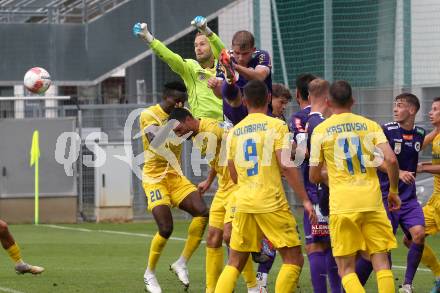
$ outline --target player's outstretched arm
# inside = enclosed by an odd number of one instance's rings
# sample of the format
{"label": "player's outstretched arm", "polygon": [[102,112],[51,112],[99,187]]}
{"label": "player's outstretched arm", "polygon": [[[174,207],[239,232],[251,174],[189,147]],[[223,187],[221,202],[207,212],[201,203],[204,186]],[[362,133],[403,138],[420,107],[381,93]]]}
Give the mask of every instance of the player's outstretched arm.
{"label": "player's outstretched arm", "polygon": [[209,41],[215,58],[218,59],[221,51],[225,46],[221,39],[208,27],[206,18],[202,16],[196,16],[191,22],[192,26],[196,27],[199,32],[207,36]]}
{"label": "player's outstretched arm", "polygon": [[188,64],[181,56],[177,54],[172,51],[161,42],[155,38],[148,29],[147,23],[136,23],[133,27],[133,34],[137,37],[141,38],[147,42],[154,53],[158,56],[175,72],[179,75],[185,80],[184,75],[186,71]]}
{"label": "player's outstretched arm", "polygon": [[246,67],[236,64],[234,64],[234,69],[247,80],[257,80],[264,81],[270,73],[270,68],[266,66],[259,65],[254,68],[250,68]]}
{"label": "player's outstretched arm", "polygon": [[282,159],[282,149],[275,150],[276,154],[277,162],[280,168],[283,175],[287,181],[289,186],[293,189],[295,193],[302,201],[304,208],[308,213],[310,219],[313,224],[317,223],[317,217],[314,209],[312,204],[309,199],[306,191],[304,187],[303,180],[299,171],[297,167],[289,166],[285,165]]}
{"label": "player's outstretched arm", "polygon": [[440,165],[436,164],[432,164],[432,162],[420,162],[417,167],[417,173],[425,173],[436,174],[440,174]]}
{"label": "player's outstretched arm", "polygon": [[387,172],[390,184],[390,187],[388,197],[388,204],[390,211],[392,211],[400,209],[401,202],[398,193],[399,171],[399,167],[397,159],[395,155],[388,142],[384,143],[381,143],[375,146],[382,151],[384,160],[382,164],[381,168],[385,168]]}

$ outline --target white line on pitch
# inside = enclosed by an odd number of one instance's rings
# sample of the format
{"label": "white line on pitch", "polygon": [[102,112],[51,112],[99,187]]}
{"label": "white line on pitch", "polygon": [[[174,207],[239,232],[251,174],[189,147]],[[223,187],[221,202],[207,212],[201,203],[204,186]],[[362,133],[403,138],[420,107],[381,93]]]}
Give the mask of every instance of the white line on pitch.
{"label": "white line on pitch", "polygon": [[0,287],[0,291],[2,292],[13,293],[24,293],[24,292],[16,290],[9,288],[4,287]]}
{"label": "white line on pitch", "polygon": [[[70,230],[84,232],[98,232],[103,233],[114,234],[130,236],[134,236],[148,238],[152,238],[155,236],[154,235],[142,233],[136,233],[119,231],[95,229],[78,228],[61,226],[57,225],[42,225],[40,226],[46,227],[64,230]],[[181,241],[186,241],[186,239],[185,238],[175,237],[171,237],[168,239],[172,240]],[[403,266],[393,265],[393,268],[396,269],[402,270],[406,270],[406,266]],[[430,269],[418,268],[418,271],[429,272],[430,272]],[[206,243],[206,241],[202,241],[202,243]]]}
{"label": "white line on pitch", "polygon": [[[154,235],[142,233],[136,233],[119,231],[95,229],[78,228],[61,226],[57,225],[42,225],[40,226],[46,227],[64,230],[70,230],[84,232],[97,232],[110,234],[114,234],[130,236],[134,236],[148,238],[152,238],[155,236]],[[168,239],[172,240],[181,241],[186,241],[186,239],[185,238],[175,237],[171,237]],[[203,244],[206,241],[202,241]]]}

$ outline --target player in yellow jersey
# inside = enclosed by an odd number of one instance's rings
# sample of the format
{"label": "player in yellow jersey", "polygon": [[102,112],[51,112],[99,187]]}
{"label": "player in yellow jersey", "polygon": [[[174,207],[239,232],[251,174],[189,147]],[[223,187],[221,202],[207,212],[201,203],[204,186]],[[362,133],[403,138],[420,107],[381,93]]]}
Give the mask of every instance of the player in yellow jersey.
{"label": "player in yellow jersey", "polygon": [[232,225],[232,233],[230,243],[230,253],[228,264],[221,274],[216,287],[215,293],[228,293],[233,292],[238,275],[243,268],[249,257],[249,252],[259,252],[261,240],[264,234],[282,256],[283,263],[277,278],[275,292],[293,292],[296,287],[303,263],[303,257],[295,220],[290,210],[281,181],[282,173],[289,184],[302,199],[305,208],[311,215],[312,221],[316,222],[316,215],[303,187],[299,172],[290,160],[289,138],[287,124],[280,120],[266,115],[270,97],[266,85],[261,80],[251,80],[244,88],[244,102],[250,113],[229,132],[227,141],[228,163],[231,179],[238,184],[238,188],[234,193],[236,200],[236,209]]}
{"label": "player in yellow jersey", "polygon": [[[353,101],[351,86],[345,81],[337,81],[331,85],[328,103],[333,115],[318,125],[313,132],[311,142],[310,169],[310,182],[317,183],[327,181],[325,174],[328,174],[330,209],[329,226],[332,250],[336,260],[344,289],[348,293],[360,293],[365,292],[355,272],[355,266],[356,254],[360,251],[366,251],[370,256],[377,278],[379,292],[396,292],[393,277],[388,258],[388,250],[398,247],[382,201],[382,195],[376,171],[376,167],[382,166],[386,170],[390,180],[390,191],[388,197],[389,207],[392,211],[400,208],[400,200],[397,194],[399,176],[397,160],[381,128],[377,123],[351,112]],[[383,162],[375,155],[376,151],[383,154]],[[328,173],[322,172],[324,163]]]}
{"label": "player in yellow jersey", "polygon": [[[176,119],[178,123],[174,130],[175,134],[180,137],[190,133],[194,140],[194,146],[202,151],[208,160],[211,167],[208,178],[199,184],[199,189],[202,194],[206,192],[210,187],[216,175],[218,179],[218,189],[211,204],[209,218],[206,253],[206,293],[210,293],[214,292],[217,281],[223,267],[223,249],[222,245],[224,226],[230,220],[225,218],[230,197],[230,195],[237,189],[237,185],[231,180],[227,164],[225,146],[226,138],[229,128],[225,123],[208,118],[196,119],[187,109],[181,108],[175,108],[169,117],[169,120]],[[252,261],[249,257],[247,265],[249,270],[242,273],[248,288],[248,292],[254,292],[259,293],[254,272],[252,266]]]}
{"label": "player in yellow jersey", "polygon": [[[425,233],[427,236],[436,234],[440,232],[440,133],[438,133],[438,129],[440,129],[440,97],[436,97],[433,101],[431,109],[429,113],[429,118],[437,133],[432,143],[432,162],[427,162],[419,163],[417,172],[425,172],[434,174],[434,178],[433,193],[423,209],[425,220]],[[430,293],[436,293],[440,292],[440,263],[431,247],[425,242],[425,245],[421,261],[425,265],[430,268],[436,278],[434,287]],[[424,145],[429,144],[427,143],[425,139]]]}
{"label": "player in yellow jersey", "polygon": [[21,253],[20,249],[9,230],[6,222],[0,219],[0,241],[3,248],[5,249],[9,256],[15,264],[15,270],[17,274],[23,274],[27,273],[36,274],[40,274],[44,271],[43,267],[36,266],[26,263],[22,260]]}
{"label": "player in yellow jersey", "polygon": [[143,170],[143,186],[148,202],[148,208],[152,213],[158,227],[158,231],[151,242],[148,263],[144,276],[144,281],[148,292],[155,293],[162,292],[155,275],[155,269],[161,253],[173,229],[173,220],[170,208],[175,207],[187,212],[193,216],[188,232],[188,237],[180,258],[171,265],[170,269],[174,272],[185,287],[189,286],[188,270],[186,264],[200,243],[208,220],[208,208],[199,194],[196,187],[182,174],[179,162],[182,148],[181,142],[175,136],[170,125],[166,125],[169,114],[177,106],[182,106],[187,98],[186,88],[181,82],[172,82],[164,86],[162,102],[146,109],[140,115],[140,129],[145,133],[142,137],[144,146],[145,162]]}

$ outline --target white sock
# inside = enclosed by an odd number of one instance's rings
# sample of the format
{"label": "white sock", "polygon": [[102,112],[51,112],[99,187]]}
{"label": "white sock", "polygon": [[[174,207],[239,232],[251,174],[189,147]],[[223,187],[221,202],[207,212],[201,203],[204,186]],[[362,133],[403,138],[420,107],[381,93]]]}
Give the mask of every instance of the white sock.
{"label": "white sock", "polygon": [[147,268],[144,274],[144,277],[148,276],[155,275],[155,272],[151,270],[147,267]]}
{"label": "white sock", "polygon": [[186,266],[187,261],[186,260],[183,256],[180,256],[179,258],[175,263]]}

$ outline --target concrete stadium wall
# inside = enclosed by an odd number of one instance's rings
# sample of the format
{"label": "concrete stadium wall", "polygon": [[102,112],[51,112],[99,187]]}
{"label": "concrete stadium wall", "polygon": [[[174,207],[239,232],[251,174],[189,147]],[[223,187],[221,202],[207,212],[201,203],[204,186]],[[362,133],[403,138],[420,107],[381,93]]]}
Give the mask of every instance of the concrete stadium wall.
{"label": "concrete stadium wall", "polygon": [[[40,210],[41,222],[49,223],[58,222],[68,223],[75,222],[77,217],[77,180],[75,166],[72,176],[67,176],[64,170],[64,166],[58,163],[55,158],[55,152],[58,136],[64,132],[75,132],[75,120],[71,118],[61,119],[32,119],[18,120],[8,119],[0,120],[0,217],[6,221],[15,223],[22,222],[32,222],[34,218],[34,167],[30,166],[30,153],[33,130],[39,130],[40,138],[39,142],[40,148],[39,172],[40,176],[39,180]],[[66,143],[65,154],[67,154],[70,143]]]}

